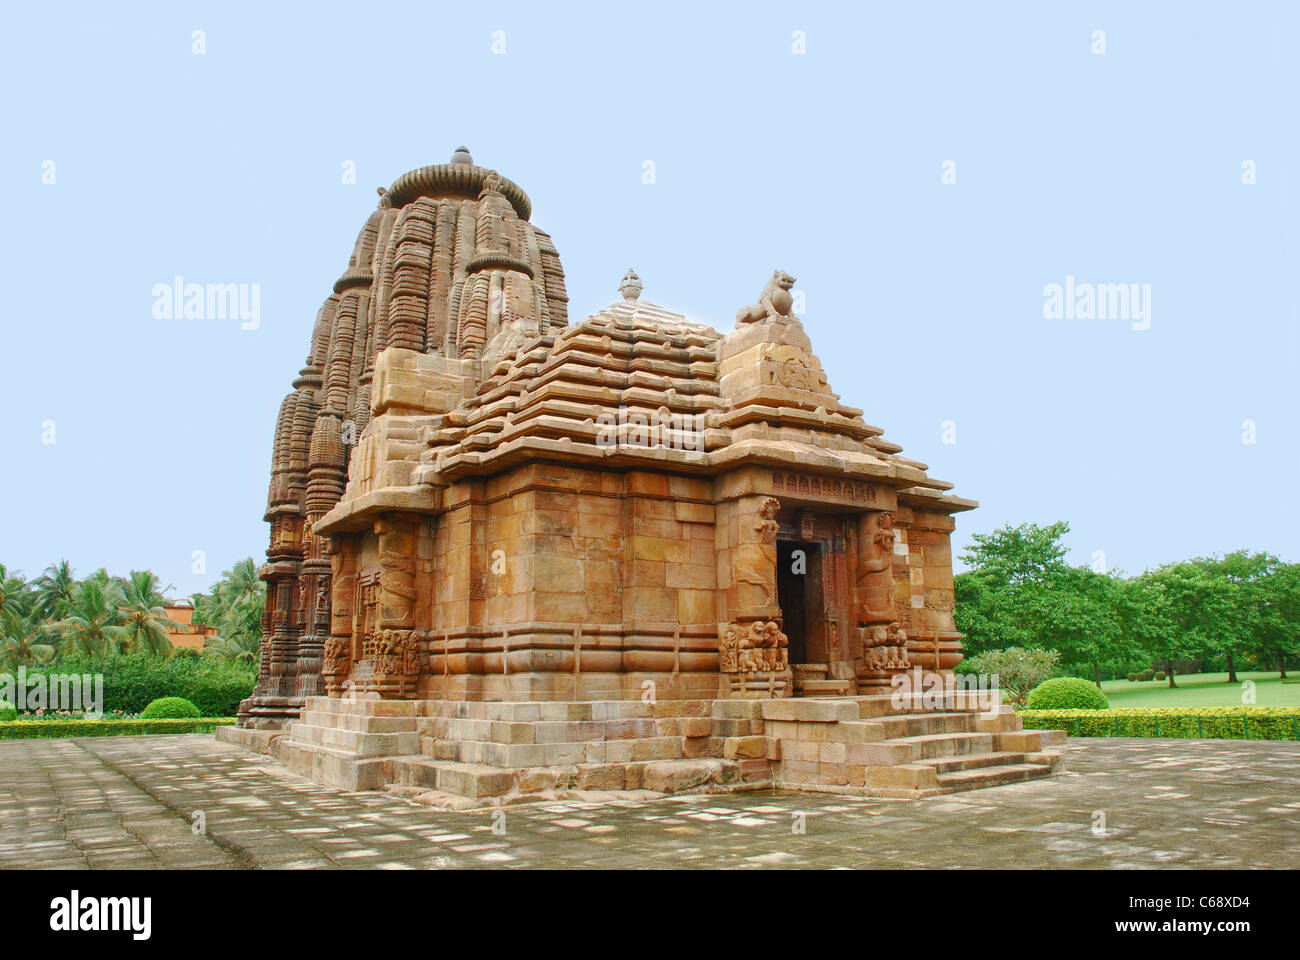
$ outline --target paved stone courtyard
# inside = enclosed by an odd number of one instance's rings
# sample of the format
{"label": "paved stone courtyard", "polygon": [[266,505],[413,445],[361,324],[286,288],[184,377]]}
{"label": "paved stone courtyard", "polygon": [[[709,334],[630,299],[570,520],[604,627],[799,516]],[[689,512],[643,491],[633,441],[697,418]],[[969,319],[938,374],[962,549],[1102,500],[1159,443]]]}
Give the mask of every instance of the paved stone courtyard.
{"label": "paved stone courtyard", "polygon": [[[430,868],[507,867],[708,868],[812,867],[885,868],[1290,868],[1300,862],[1300,743],[1114,739],[1070,740],[1069,772],[1057,778],[917,801],[891,801],[771,792],[603,804],[547,803],[471,813],[442,812],[385,794],[340,792],[294,776],[271,761],[203,735],[0,741],[0,868],[280,868],[313,867]],[[193,830],[196,813],[204,820],[206,835]],[[1104,836],[1092,829],[1104,813]]]}

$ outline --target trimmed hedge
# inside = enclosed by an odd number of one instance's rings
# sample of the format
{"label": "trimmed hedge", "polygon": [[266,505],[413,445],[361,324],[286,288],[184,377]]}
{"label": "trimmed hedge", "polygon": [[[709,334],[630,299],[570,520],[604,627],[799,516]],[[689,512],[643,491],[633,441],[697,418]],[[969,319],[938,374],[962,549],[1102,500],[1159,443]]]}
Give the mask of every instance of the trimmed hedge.
{"label": "trimmed hedge", "polygon": [[1084,679],[1072,677],[1061,677],[1046,680],[1031,691],[1026,701],[1026,708],[1032,710],[1058,710],[1067,709],[1090,710],[1103,710],[1109,707],[1108,700],[1103,692],[1092,682]]}
{"label": "trimmed hedge", "polygon": [[29,677],[38,674],[103,674],[103,710],[139,714],[152,701],[165,697],[182,697],[193,703],[204,717],[223,717],[237,715],[239,702],[251,694],[256,678],[252,668],[207,657],[177,657],[165,658],[139,654],[133,655],[116,654],[104,657],[64,657],[56,665],[26,669]]}
{"label": "trimmed hedge", "polygon": [[122,719],[39,721],[18,721],[0,722],[0,739],[53,738],[156,734],[211,733],[216,727],[233,725],[237,719],[233,717],[210,717],[193,719]]}
{"label": "trimmed hedge", "polygon": [[181,719],[198,718],[203,715],[196,706],[188,700],[180,697],[164,697],[155,700],[148,704],[140,716],[144,719]]}
{"label": "trimmed hedge", "polygon": [[1116,708],[1104,710],[1023,710],[1018,712],[1026,729],[1058,729],[1077,737],[1142,737],[1272,740],[1300,740],[1300,707],[1244,706],[1240,707]]}
{"label": "trimmed hedge", "polygon": [[10,703],[0,699],[0,721],[13,721],[17,719],[18,713],[15,707]]}

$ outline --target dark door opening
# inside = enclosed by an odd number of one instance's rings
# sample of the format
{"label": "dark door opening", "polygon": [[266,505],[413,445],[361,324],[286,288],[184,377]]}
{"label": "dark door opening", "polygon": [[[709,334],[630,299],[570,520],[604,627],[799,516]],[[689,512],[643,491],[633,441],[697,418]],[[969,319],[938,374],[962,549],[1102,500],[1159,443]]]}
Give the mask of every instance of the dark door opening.
{"label": "dark door opening", "polygon": [[825,642],[825,618],[822,593],[821,544],[814,542],[790,541],[778,541],[777,584],[778,600],[783,616],[783,629],[789,640],[789,662],[793,664],[826,662],[828,656]]}

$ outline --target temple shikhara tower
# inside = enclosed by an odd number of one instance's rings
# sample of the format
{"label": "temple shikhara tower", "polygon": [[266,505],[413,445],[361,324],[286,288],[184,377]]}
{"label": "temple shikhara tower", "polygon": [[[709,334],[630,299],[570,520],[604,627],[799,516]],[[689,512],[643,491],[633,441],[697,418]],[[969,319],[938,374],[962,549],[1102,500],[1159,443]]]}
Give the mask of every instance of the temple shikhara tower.
{"label": "temple shikhara tower", "polygon": [[531,204],[523,190],[458,149],[449,163],[407,172],[381,195],[315,322],[308,359],[279,410],[266,518],[271,526],[260,680],[227,738],[275,754],[297,771],[339,786],[387,789],[443,806],[475,806],[535,797],[785,787],[912,797],[1045,775],[1060,769],[1059,735],[1023,729],[1009,709],[952,691],[952,668],[962,656],[953,616],[952,515],[973,508],[833,393],[793,303],[794,278],[778,269],[725,334],[644,301],[642,281],[629,269],[611,306],[570,324],[562,266],[552,239],[529,222]]}

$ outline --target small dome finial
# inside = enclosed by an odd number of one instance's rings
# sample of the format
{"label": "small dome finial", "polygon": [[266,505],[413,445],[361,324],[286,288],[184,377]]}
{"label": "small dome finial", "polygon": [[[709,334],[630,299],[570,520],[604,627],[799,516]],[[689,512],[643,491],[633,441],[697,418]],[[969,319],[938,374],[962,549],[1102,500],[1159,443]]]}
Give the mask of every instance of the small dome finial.
{"label": "small dome finial", "polygon": [[451,163],[456,164],[463,164],[472,165],[473,161],[468,148],[462,145],[457,147],[451,158]]}
{"label": "small dome finial", "polygon": [[630,300],[636,300],[644,288],[636,272],[630,267],[621,282],[618,289],[625,299]]}

